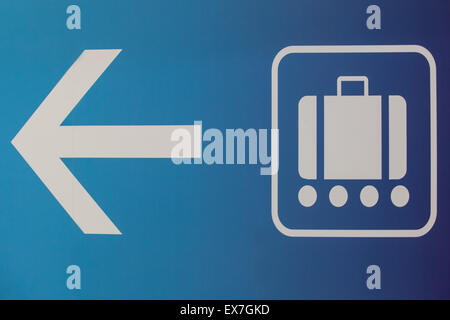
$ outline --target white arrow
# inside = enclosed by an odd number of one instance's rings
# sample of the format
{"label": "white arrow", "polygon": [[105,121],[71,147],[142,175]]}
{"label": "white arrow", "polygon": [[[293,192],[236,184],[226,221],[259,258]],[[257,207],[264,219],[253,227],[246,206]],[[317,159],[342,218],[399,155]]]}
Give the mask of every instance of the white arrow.
{"label": "white arrow", "polygon": [[[85,50],[64,75],[11,142],[21,155],[83,232],[89,234],[122,234],[64,164],[60,158],[170,158],[174,143],[171,139],[172,132],[177,129],[183,129],[188,131],[192,137],[201,137],[199,125],[173,126],[60,126],[63,121],[121,51],[122,50]],[[192,157],[200,157],[201,151],[198,142],[194,142]]]}

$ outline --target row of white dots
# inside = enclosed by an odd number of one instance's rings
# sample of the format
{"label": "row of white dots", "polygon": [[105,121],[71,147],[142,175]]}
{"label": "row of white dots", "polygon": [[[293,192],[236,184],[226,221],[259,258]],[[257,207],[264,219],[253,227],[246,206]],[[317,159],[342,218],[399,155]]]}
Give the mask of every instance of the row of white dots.
{"label": "row of white dots", "polygon": [[[314,187],[305,184],[298,192],[298,199],[301,205],[305,207],[310,207],[314,205],[317,199],[317,193]],[[329,199],[332,205],[336,207],[342,207],[347,203],[348,197],[347,189],[340,185],[336,185],[329,191]],[[367,185],[361,189],[360,198],[361,203],[366,207],[373,207],[379,201],[379,194],[377,189],[371,185]],[[398,185],[391,190],[391,202],[397,207],[403,207],[409,202],[409,191],[404,185]]]}

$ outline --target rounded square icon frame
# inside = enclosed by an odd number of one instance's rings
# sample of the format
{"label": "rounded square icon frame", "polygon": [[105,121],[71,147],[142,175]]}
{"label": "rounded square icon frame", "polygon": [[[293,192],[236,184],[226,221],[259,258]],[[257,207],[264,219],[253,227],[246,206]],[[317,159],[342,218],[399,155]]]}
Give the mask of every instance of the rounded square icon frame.
{"label": "rounded square icon frame", "polygon": [[[292,46],[286,47],[279,51],[275,57],[272,66],[272,73],[271,77],[272,87],[272,100],[271,104],[272,120],[272,130],[278,130],[278,70],[281,60],[289,54],[316,53],[418,53],[425,57],[429,65],[430,73],[430,211],[429,218],[425,225],[418,229],[381,229],[380,230],[368,229],[294,229],[286,227],[280,220],[278,212],[278,172],[274,172],[271,177],[271,210],[273,223],[282,234],[292,237],[384,237],[419,237],[424,235],[430,231],[436,220],[437,212],[437,114],[436,63],[431,53],[424,47],[417,45],[347,45],[343,46],[333,45],[331,46]],[[274,161],[278,162],[278,152],[276,152]]]}

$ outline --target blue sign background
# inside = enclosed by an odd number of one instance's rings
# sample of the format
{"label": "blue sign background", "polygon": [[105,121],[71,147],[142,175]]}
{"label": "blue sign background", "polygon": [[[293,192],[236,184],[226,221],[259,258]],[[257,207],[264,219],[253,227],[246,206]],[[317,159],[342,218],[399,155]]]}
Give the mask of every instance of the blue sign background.
{"label": "blue sign background", "polygon": [[[79,299],[198,299],[403,298],[450,298],[449,209],[449,154],[447,144],[450,134],[448,126],[450,96],[446,86],[450,82],[448,1],[376,1],[382,12],[382,30],[368,30],[365,23],[369,1],[188,1],[180,2],[114,1],[77,1],[82,13],[82,29],[69,31],[65,24],[68,1],[4,1],[0,6],[1,79],[0,90],[0,298]],[[419,44],[430,50],[437,62],[438,140],[438,212],[436,224],[425,237],[409,239],[317,239],[284,237],[273,225],[270,212],[270,176],[259,176],[259,165],[174,165],[170,159],[67,159],[63,161],[122,232],[122,236],[84,235],[11,144],[11,140],[69,67],[84,49],[124,49],[68,117],[64,124],[93,125],[185,124],[202,119],[204,128],[271,128],[271,64],[278,50],[290,45],[330,45],[334,44]],[[366,289],[366,267],[372,264],[380,265],[382,272],[382,291]],[[80,265],[82,274],[82,290],[66,289],[66,267],[72,264]],[[312,65],[303,72],[314,76]],[[385,65],[386,73],[395,65]]]}
{"label": "blue sign background", "polygon": [[[279,199],[279,215],[282,222],[290,228],[350,229],[419,229],[426,224],[430,215],[430,68],[425,57],[418,53],[366,53],[338,54],[334,53],[310,54],[294,53],[283,58],[279,67],[279,128],[280,132]],[[363,75],[368,77],[369,96],[381,96],[382,140],[382,181],[366,180],[324,180],[324,147],[324,96],[337,96],[336,79],[342,75]],[[318,159],[317,180],[309,180],[301,179],[298,173],[298,116],[298,101],[302,96],[317,96],[317,149]],[[392,95],[400,95],[405,99],[407,106],[407,171],[405,177],[399,180],[389,180],[389,103],[388,98]],[[302,185],[311,185],[318,190],[317,204],[306,209],[300,205],[297,194]],[[348,191],[348,202],[341,209],[334,208],[328,199],[329,190],[336,185],[343,185]],[[375,207],[367,208],[361,204],[359,194],[362,188],[367,185],[374,185],[379,192],[379,200]],[[392,204],[390,196],[391,190],[398,185],[403,185],[409,189],[410,199],[406,206],[398,208]],[[342,94],[363,96],[362,82],[359,87],[345,81],[342,85]]]}

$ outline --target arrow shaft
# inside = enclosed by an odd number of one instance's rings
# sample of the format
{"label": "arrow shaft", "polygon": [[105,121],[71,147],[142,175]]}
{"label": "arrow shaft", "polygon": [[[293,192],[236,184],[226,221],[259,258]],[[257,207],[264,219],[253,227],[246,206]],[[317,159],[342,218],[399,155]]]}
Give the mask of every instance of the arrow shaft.
{"label": "arrow shaft", "polygon": [[[200,141],[201,126],[197,125],[143,125],[141,126],[62,126],[58,129],[57,140],[57,153],[59,157],[64,158],[170,158],[172,155],[172,150],[177,141],[173,141],[172,136],[175,130],[181,129],[188,133],[191,138],[191,151],[183,156],[187,158],[196,157],[200,157],[200,148],[196,147]],[[180,157],[180,155],[173,155],[175,157]]]}

